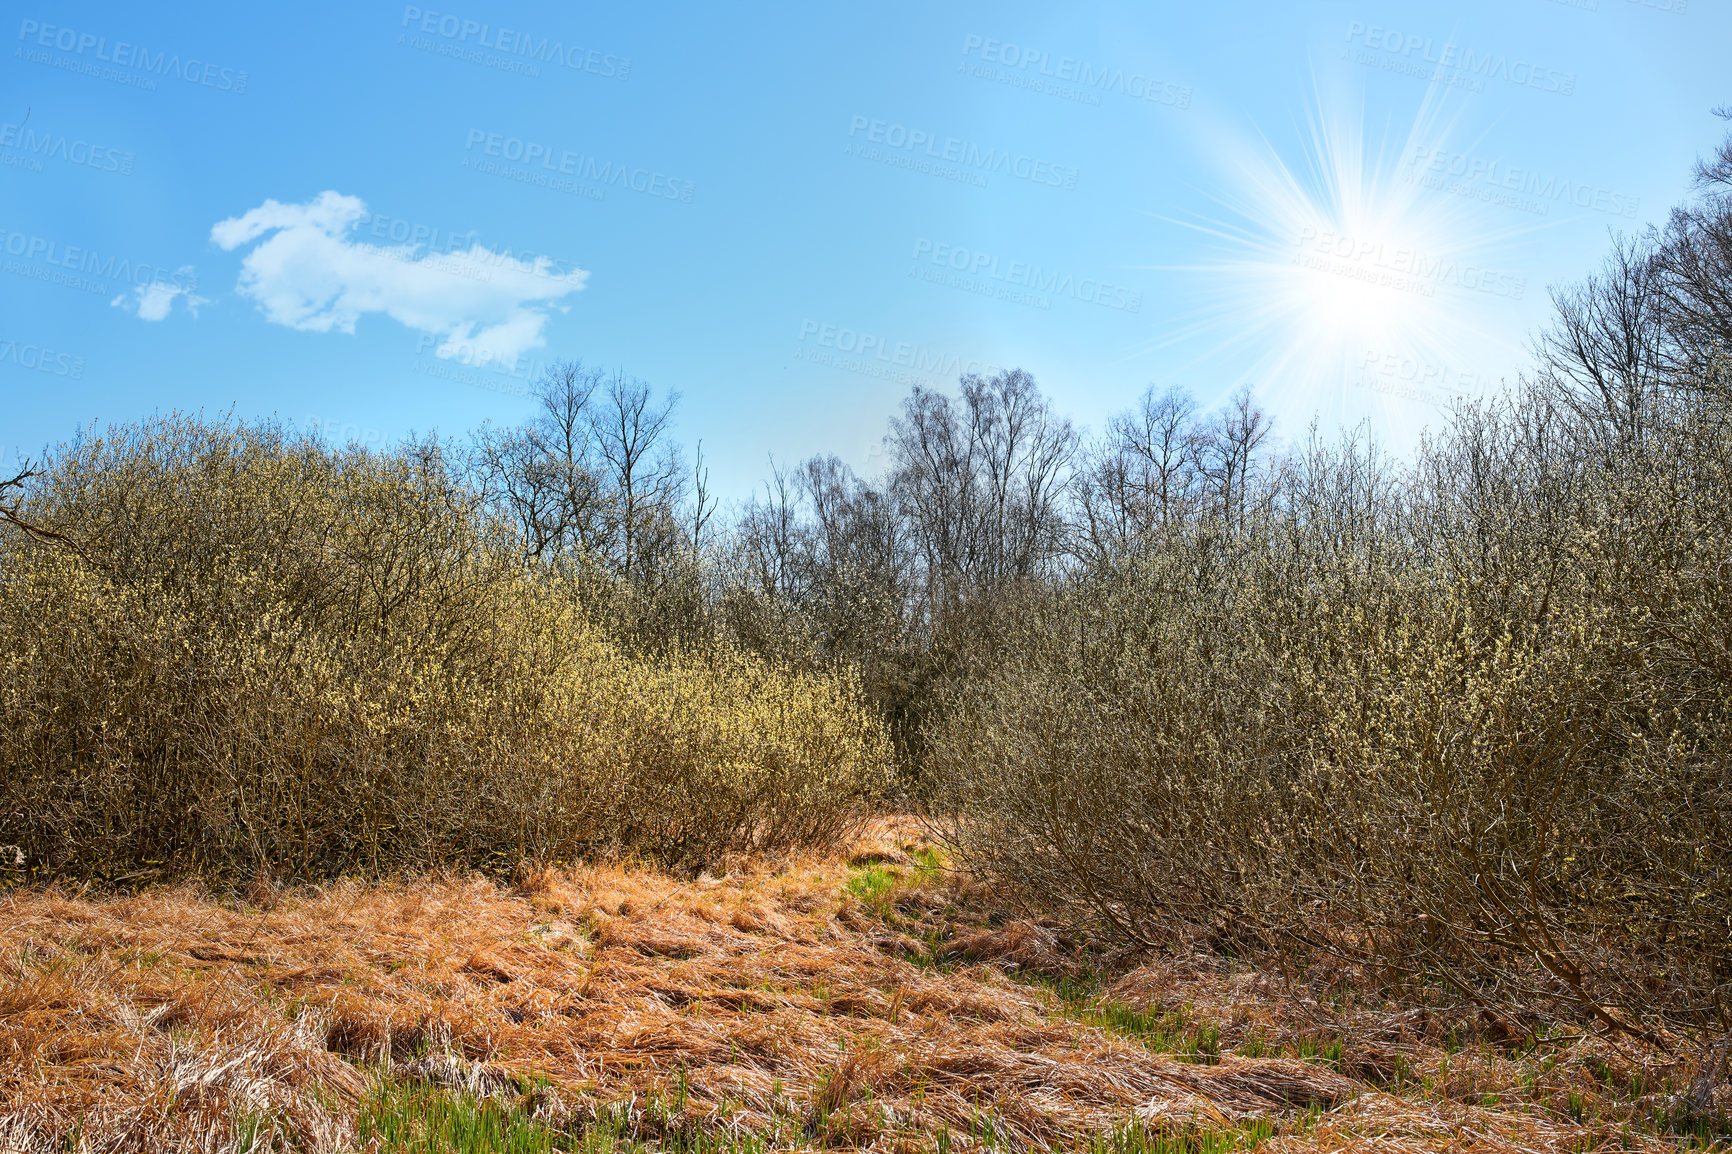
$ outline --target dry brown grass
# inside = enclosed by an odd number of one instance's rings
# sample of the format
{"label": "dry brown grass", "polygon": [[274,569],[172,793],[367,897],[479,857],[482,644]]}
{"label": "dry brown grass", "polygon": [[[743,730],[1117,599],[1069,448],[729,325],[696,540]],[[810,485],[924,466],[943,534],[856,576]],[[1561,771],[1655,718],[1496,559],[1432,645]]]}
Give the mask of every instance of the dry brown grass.
{"label": "dry brown grass", "polygon": [[[1513,1090],[1538,1067],[1481,1045],[1452,1055],[1398,1011],[1337,1014],[1266,978],[1201,965],[1142,968],[1123,976],[1099,1004],[1184,1012],[1221,1028],[1225,1052],[1215,1065],[1183,1059],[1099,1018],[1097,1004],[1028,977],[1082,972],[1090,959],[1052,929],[1005,918],[976,886],[911,869],[919,829],[907,821],[881,821],[843,856],[751,861],[693,882],[626,865],[534,874],[513,888],[461,877],[254,893],[231,902],[185,887],[103,897],[33,889],[0,898],[0,1151],[237,1149],[248,1126],[281,1147],[336,1151],[356,1145],[355,1115],[382,1077],[516,1097],[533,1078],[532,1111],[572,1130],[609,1116],[640,1140],[678,1142],[696,1134],[765,1136],[773,1146],[931,1149],[940,1130],[957,1146],[1069,1147],[1133,1121],[1181,1136],[1266,1119],[1277,1131],[1265,1150],[1419,1149],[1554,1150],[1621,1147],[1625,1131],[1608,1105],[1600,1122],[1572,1123],[1548,1096],[1597,1045],[1578,1042],[1533,1095]],[[1232,1054],[1254,1036],[1269,1054],[1310,1031],[1352,1039],[1339,1062]],[[900,876],[894,889],[858,899],[846,883],[869,862]],[[1360,1050],[1405,1054],[1413,1081],[1391,1086]],[[1512,1095],[1498,1108],[1479,1104],[1493,1091]]]}

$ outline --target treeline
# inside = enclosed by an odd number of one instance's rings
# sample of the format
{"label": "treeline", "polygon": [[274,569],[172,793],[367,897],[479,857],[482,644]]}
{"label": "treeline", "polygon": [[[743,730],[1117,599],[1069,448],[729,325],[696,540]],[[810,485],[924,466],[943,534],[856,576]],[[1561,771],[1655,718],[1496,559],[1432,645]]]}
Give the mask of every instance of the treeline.
{"label": "treeline", "polygon": [[722,639],[803,669],[842,665],[860,672],[872,704],[892,725],[906,787],[924,792],[925,730],[954,689],[993,656],[989,638],[1020,590],[1049,586],[1133,552],[1157,529],[1201,518],[1245,519],[1278,468],[1269,419],[1243,389],[1221,411],[1206,413],[1179,391],[1149,392],[1098,439],[1082,434],[1021,369],[961,379],[957,396],[917,387],[905,398],[885,437],[888,465],[880,476],[862,477],[832,455],[774,468],[761,493],[721,516],[700,461],[688,465],[669,432],[676,395],[657,399],[647,383],[570,361],[555,366],[538,386],[538,418],[517,429],[487,429],[443,450],[485,507],[514,528],[515,543],[527,565],[571,576],[620,642],[646,652]]}

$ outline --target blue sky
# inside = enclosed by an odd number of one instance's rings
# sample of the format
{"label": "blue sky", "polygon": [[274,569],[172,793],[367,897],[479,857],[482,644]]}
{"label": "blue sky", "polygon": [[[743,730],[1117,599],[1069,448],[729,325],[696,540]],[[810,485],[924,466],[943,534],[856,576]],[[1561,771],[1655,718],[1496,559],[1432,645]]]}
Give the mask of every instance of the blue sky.
{"label": "blue sky", "polygon": [[0,433],[10,463],[89,425],[176,409],[268,414],[374,443],[527,417],[526,385],[547,361],[573,357],[624,369],[681,396],[679,434],[703,447],[722,492],[741,497],[778,460],[829,451],[870,470],[886,417],[913,383],[949,387],[961,371],[1026,367],[1077,421],[1095,427],[1151,383],[1187,385],[1207,404],[1248,383],[1294,437],[1314,414],[1327,426],[1364,419],[1401,447],[1450,401],[1522,371],[1527,338],[1547,317],[1547,287],[1590,271],[1613,233],[1660,221],[1724,126],[1709,110],[1732,100],[1732,16],[1723,0],[1505,0],[1497,3],[1167,3],[596,6],[439,0],[421,5],[8,4],[0,93]]}

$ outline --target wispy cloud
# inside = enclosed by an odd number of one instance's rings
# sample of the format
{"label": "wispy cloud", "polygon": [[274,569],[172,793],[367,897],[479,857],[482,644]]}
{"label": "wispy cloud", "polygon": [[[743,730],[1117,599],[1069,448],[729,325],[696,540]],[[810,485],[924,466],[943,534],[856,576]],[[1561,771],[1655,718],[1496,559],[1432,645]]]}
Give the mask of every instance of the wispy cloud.
{"label": "wispy cloud", "polygon": [[161,321],[167,318],[176,299],[180,299],[186,309],[196,318],[200,305],[210,302],[197,294],[192,287],[195,283],[192,266],[183,266],[178,272],[173,283],[160,280],[137,286],[129,292],[120,293],[110,301],[111,305],[133,313],[141,319],[148,321]]}
{"label": "wispy cloud", "polygon": [[226,252],[253,245],[243,259],[237,291],[253,299],[269,321],[304,331],[353,333],[360,316],[380,312],[409,328],[443,338],[438,353],[447,357],[463,346],[486,349],[492,357],[508,359],[544,344],[543,330],[550,310],[569,307],[559,302],[582,289],[589,273],[580,269],[556,273],[549,259],[520,260],[475,243],[465,251],[428,252],[415,245],[376,245],[359,240],[355,227],[368,213],[363,200],[327,190],[306,204],[284,204],[272,199],[238,217],[221,221],[212,228],[211,239]]}

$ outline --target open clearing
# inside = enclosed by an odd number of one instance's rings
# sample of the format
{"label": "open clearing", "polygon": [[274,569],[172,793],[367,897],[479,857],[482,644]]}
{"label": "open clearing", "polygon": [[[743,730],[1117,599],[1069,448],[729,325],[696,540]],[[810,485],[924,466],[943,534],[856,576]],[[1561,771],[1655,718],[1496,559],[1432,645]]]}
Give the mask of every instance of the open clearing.
{"label": "open clearing", "polygon": [[976,1149],[1567,1150],[1671,1147],[1651,1122],[1671,1091],[1663,1059],[1588,1037],[1498,1042],[1498,1022],[1416,1006],[1357,1004],[1350,974],[1316,972],[1289,980],[1203,956],[1126,968],[1031,920],[943,870],[916,822],[885,819],[839,856],[754,862],[692,881],[626,865],[543,872],[511,886],[473,878],[330,886],[221,900],[185,886],[103,897],[34,889],[0,898],[0,1150],[309,1149],[779,1149],[853,1147],[900,1151]]}

